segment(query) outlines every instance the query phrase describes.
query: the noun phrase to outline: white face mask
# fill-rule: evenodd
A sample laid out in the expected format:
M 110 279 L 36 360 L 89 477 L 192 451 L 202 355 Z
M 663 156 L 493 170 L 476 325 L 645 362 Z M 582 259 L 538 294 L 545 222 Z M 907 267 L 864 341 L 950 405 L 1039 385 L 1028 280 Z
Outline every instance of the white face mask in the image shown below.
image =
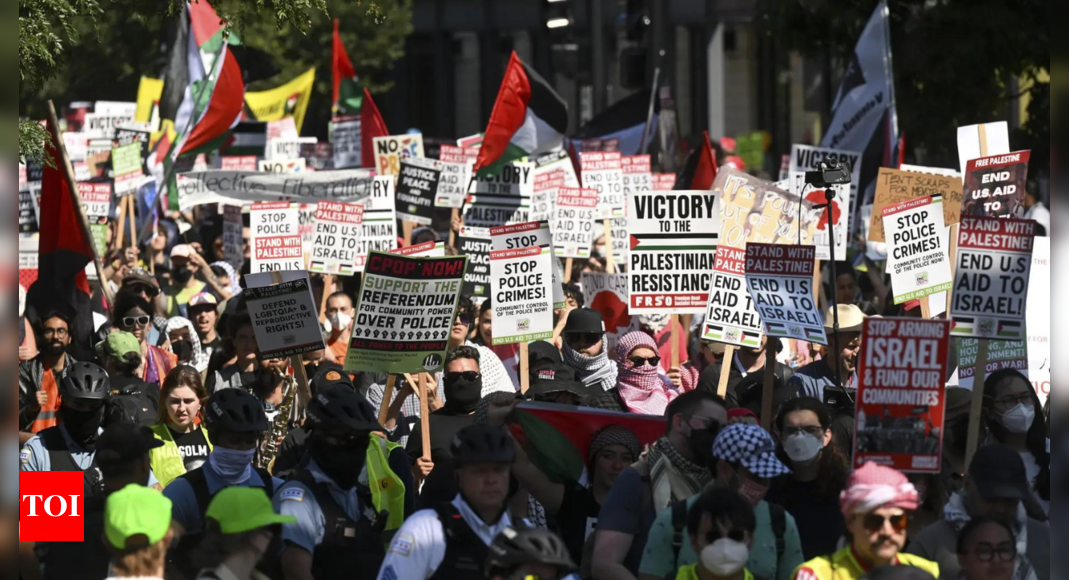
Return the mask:
M 339 311 L 332 315 L 330 318 L 332 328 L 340 332 L 344 332 L 349 329 L 353 322 L 352 317 Z
M 746 544 L 727 538 L 723 538 L 702 549 L 700 556 L 701 565 L 710 572 L 719 577 L 733 576 L 744 568 L 750 557 L 750 551 Z
M 1017 434 L 1024 434 L 1028 432 L 1032 425 L 1035 419 L 1035 408 L 1031 405 L 1019 404 L 1002 415 L 1001 421 L 1003 425 L 1010 433 Z
M 784 450 L 793 463 L 804 464 L 809 462 L 816 458 L 824 446 L 823 440 L 808 433 L 797 433 L 784 440 L 783 444 Z

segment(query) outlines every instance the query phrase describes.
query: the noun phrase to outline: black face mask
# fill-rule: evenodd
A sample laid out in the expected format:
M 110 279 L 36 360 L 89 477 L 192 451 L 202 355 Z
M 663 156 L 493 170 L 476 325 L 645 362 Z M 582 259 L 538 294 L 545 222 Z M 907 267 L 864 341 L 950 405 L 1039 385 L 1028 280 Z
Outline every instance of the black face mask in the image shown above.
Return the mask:
M 455 382 L 444 386 L 445 398 L 444 410 L 449 413 L 454 414 L 464 415 L 473 413 L 481 400 L 483 387 L 482 378 L 471 382 L 461 378 Z
M 185 268 L 181 268 L 172 273 L 172 276 L 174 283 L 180 286 L 184 286 L 194 277 L 194 272 Z
M 687 439 L 687 444 L 694 458 L 694 462 L 699 466 L 709 468 L 715 464 L 715 459 L 712 452 L 713 446 L 720 429 L 719 424 L 708 429 L 698 430 L 693 428 L 690 435 Z
M 192 361 L 193 357 L 193 346 L 191 341 L 181 340 L 183 341 L 172 342 L 172 350 L 177 357 L 180 363 L 187 363 Z
M 370 435 L 364 435 L 362 444 L 343 447 L 332 445 L 313 435 L 309 442 L 309 452 L 318 465 L 326 475 L 343 489 L 350 489 L 356 485 L 366 462 L 367 445 Z
M 95 445 L 99 435 L 98 431 L 103 421 L 105 408 L 103 404 L 98 408 L 91 411 L 80 411 L 67 407 L 62 407 L 60 413 L 63 425 L 73 440 L 81 446 L 90 450 L 95 449 Z

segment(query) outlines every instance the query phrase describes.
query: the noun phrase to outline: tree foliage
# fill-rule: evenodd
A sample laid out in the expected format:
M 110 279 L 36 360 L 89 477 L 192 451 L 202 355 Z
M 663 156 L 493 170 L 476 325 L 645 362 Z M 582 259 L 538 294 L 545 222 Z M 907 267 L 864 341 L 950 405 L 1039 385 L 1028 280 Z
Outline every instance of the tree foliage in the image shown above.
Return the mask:
M 1049 84 L 1037 81 L 1039 73 L 1050 68 L 1048 3 L 1042 0 L 889 0 L 899 128 L 908 135 L 908 151 L 925 153 L 922 163 L 957 168 L 956 127 L 1005 119 L 1021 88 L 1013 89 L 1015 78 L 1033 97 L 1028 123 L 1010 139 L 1014 149 L 1033 149 L 1032 164 L 1034 169 L 1047 169 L 1050 131 L 1049 114 L 1042 114 L 1044 95 L 1049 95 Z M 878 0 L 817 0 L 799 1 L 761 0 L 760 17 L 764 33 L 806 56 L 820 58 L 830 55 L 838 63 L 847 63 L 861 34 Z

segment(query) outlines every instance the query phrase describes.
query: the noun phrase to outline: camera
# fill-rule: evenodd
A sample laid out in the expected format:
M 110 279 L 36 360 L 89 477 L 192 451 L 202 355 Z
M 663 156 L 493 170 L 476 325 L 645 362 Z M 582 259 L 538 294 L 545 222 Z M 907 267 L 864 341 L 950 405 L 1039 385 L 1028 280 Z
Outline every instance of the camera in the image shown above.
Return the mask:
M 818 188 L 827 188 L 834 185 L 847 185 L 851 183 L 852 179 L 852 173 L 851 168 L 848 164 L 836 160 L 821 162 L 821 169 L 817 171 L 805 172 L 805 183 Z

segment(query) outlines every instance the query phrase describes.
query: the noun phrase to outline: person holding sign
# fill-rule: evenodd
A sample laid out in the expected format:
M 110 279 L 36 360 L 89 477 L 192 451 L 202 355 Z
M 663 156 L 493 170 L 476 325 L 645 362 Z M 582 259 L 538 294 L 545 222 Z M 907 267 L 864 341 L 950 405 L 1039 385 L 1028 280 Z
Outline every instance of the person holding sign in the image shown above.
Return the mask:
M 463 428 L 473 424 L 476 407 L 482 398 L 483 378 L 480 369 L 480 352 L 476 349 L 466 345 L 450 350 L 445 363 L 443 380 L 445 393 L 445 403 L 440 409 L 433 411 L 428 423 L 430 432 L 431 446 L 429 452 L 423 448 L 421 423 L 416 422 L 406 448 L 409 460 L 414 465 L 413 474 L 417 480 L 424 480 L 429 476 L 435 465 L 447 462 L 451 459 L 449 447 L 455 435 Z M 401 398 L 406 398 L 412 393 L 410 385 L 406 391 L 402 391 Z M 430 460 L 425 459 L 429 454 Z

